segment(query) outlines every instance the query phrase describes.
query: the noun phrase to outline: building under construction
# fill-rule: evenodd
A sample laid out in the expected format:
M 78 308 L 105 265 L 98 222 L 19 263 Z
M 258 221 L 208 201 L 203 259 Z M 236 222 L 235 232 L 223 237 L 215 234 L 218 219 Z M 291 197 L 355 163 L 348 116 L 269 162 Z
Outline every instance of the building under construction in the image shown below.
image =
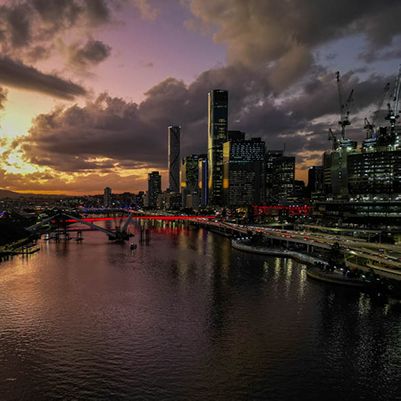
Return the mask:
M 350 221 L 363 221 L 370 224 L 384 223 L 401 224 L 401 126 L 396 124 L 399 117 L 399 100 L 401 84 L 401 67 L 390 98 L 387 104 L 386 123 L 377 128 L 375 120 L 371 123 L 365 118 L 366 138 L 358 148 L 357 143 L 347 138 L 345 127 L 350 125 L 349 111 L 352 100 L 353 90 L 344 103 L 339 73 L 337 73 L 337 80 L 340 103 L 340 118 L 341 135 L 339 139 L 334 132 L 330 130 L 329 138 L 332 142 L 332 149 L 324 153 L 323 160 L 325 201 L 319 202 L 318 209 L 323 216 Z M 383 98 L 378 105 L 380 110 L 390 90 L 389 83 L 385 88 Z

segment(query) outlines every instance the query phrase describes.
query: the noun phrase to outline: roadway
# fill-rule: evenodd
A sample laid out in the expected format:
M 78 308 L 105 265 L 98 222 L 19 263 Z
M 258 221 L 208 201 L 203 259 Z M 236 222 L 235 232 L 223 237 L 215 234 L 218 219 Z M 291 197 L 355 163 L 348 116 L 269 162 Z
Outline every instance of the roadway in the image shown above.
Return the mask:
M 401 281 L 401 246 L 397 245 L 381 243 L 372 243 L 365 240 L 343 235 L 336 235 L 319 232 L 286 230 L 287 229 L 277 229 L 269 227 L 249 226 L 241 225 L 230 223 L 206 220 L 202 223 L 223 230 L 229 230 L 246 235 L 250 233 L 255 234 L 261 234 L 266 238 L 292 243 L 307 245 L 308 251 L 312 248 L 331 249 L 332 245 L 337 242 L 344 252 L 347 265 L 354 268 L 359 268 L 366 271 L 374 271 L 380 275 L 396 279 Z

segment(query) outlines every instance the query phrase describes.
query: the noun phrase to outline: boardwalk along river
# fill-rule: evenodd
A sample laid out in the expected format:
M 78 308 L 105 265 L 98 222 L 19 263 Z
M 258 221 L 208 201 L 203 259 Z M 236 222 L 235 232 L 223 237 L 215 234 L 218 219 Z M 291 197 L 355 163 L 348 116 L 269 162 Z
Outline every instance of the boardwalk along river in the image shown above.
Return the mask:
M 131 252 L 128 244 L 111 244 L 102 233 L 88 232 L 83 242 L 41 242 L 41 252 L 27 257 L 17 257 L 0 265 L 0 397 L 1 401 L 22 400 L 217 400 L 401 400 L 401 311 L 397 304 L 381 304 L 357 290 L 332 286 L 309 280 L 306 276 L 305 267 L 291 260 L 242 253 L 231 248 L 229 240 L 206 231 L 170 225 L 155 225 L 151 230 L 151 242 Z

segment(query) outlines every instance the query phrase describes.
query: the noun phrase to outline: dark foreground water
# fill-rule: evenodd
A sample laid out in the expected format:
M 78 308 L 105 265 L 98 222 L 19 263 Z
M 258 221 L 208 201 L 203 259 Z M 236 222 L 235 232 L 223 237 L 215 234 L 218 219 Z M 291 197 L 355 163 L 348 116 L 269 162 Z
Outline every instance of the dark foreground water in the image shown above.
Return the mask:
M 0 265 L 0 400 L 172 400 L 401 400 L 401 311 L 397 305 L 382 305 L 351 289 L 333 287 L 307 279 L 304 267 L 292 261 L 245 254 L 231 249 L 228 240 L 204 231 L 167 227 L 153 230 L 150 246 L 140 246 L 132 255 L 128 245 L 109 244 L 103 234 L 85 233 L 84 243 L 43 243 L 41 252 L 28 258 L 18 258 Z

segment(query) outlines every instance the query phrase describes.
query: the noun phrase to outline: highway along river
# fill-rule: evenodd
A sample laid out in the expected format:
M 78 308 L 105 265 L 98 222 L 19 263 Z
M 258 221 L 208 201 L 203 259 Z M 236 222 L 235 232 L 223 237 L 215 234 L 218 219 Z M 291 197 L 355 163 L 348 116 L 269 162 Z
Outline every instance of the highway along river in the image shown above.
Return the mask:
M 247 254 L 231 249 L 229 240 L 203 230 L 173 225 L 153 225 L 150 243 L 131 251 L 129 244 L 113 244 L 100 232 L 84 232 L 84 242 L 41 242 L 41 252 L 0 264 L 0 399 L 36 401 L 59 400 L 186 400 L 232 401 L 237 400 L 401 400 L 401 312 L 398 304 L 382 304 L 357 290 L 333 286 L 307 279 L 304 266 L 290 260 Z M 132 240 L 138 243 L 138 235 Z

